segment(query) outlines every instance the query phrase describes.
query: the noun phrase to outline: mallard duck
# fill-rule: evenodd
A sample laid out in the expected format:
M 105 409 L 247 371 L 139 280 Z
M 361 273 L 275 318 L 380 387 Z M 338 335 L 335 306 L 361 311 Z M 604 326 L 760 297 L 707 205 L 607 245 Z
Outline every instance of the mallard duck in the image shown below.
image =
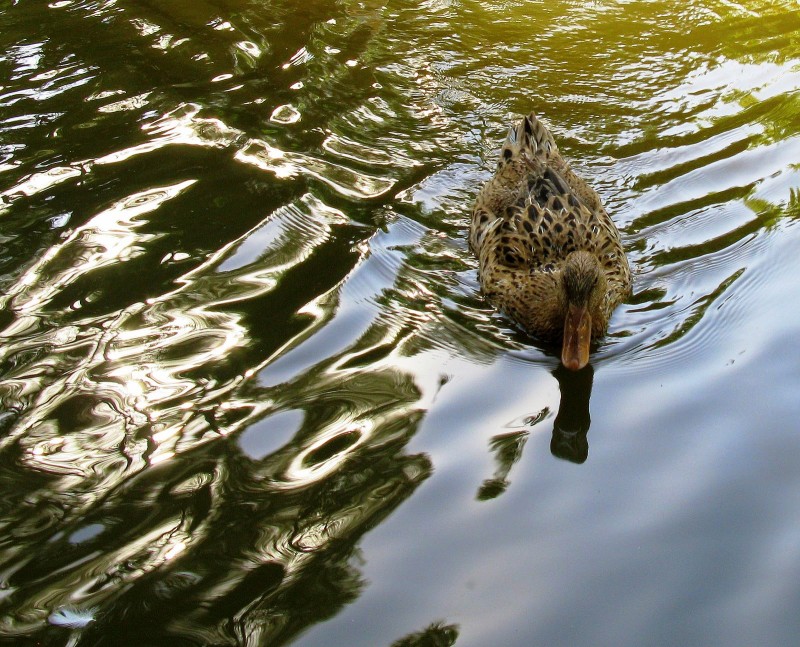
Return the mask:
M 631 293 L 631 274 L 618 231 L 602 204 L 598 194 L 581 178 L 575 174 L 561 155 L 550 131 L 532 113 L 511 128 L 503 146 L 495 174 L 483 187 L 476 198 L 470 226 L 470 247 L 479 260 L 479 277 L 482 290 L 492 303 L 534 337 L 562 343 L 561 361 L 566 368 L 577 371 L 588 364 L 592 339 L 605 335 L 612 310 Z

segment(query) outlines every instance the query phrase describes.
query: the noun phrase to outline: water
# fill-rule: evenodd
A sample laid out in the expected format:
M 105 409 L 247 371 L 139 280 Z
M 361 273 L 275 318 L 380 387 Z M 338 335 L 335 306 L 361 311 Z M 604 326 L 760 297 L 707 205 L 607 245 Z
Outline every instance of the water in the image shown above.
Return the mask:
M 799 485 L 800 245 L 800 15 L 795 2 L 454 2 L 333 2 L 23 0 L 0 3 L 0 399 L 0 635 L 11 644 L 87 645 L 517 646 L 790 645 L 800 636 Z M 635 295 L 618 310 L 589 370 L 574 376 L 558 368 L 558 356 L 515 330 L 481 298 L 466 238 L 471 201 L 491 170 L 508 124 L 532 109 L 548 121 L 564 153 L 600 193 L 624 235 L 635 278 Z

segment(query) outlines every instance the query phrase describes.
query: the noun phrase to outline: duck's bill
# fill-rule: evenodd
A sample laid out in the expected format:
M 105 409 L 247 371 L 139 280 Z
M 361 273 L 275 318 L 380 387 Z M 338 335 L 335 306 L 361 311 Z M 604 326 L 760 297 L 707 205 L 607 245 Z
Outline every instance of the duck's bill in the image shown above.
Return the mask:
M 591 316 L 586 307 L 570 305 L 566 316 L 564 329 L 562 353 L 561 359 L 564 366 L 571 370 L 579 370 L 587 365 L 589 360 L 592 327 Z

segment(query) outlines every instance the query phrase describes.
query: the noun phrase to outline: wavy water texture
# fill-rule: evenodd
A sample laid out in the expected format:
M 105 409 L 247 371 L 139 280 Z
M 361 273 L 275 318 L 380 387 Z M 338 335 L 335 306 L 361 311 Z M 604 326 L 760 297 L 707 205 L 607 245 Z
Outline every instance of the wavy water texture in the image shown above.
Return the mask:
M 796 254 L 800 208 L 800 18 L 792 2 L 487 2 L 481 1 L 361 2 L 65 0 L 0 6 L 0 481 L 0 638 L 56 645 L 150 644 L 155 645 L 497 645 L 790 644 L 797 634 L 798 569 L 793 549 L 797 445 Z M 490 172 L 510 122 L 532 109 L 550 125 L 563 152 L 601 195 L 621 230 L 634 273 L 634 296 L 616 312 L 588 371 L 575 375 L 558 368 L 558 351 L 530 339 L 482 299 L 466 236 L 471 203 Z

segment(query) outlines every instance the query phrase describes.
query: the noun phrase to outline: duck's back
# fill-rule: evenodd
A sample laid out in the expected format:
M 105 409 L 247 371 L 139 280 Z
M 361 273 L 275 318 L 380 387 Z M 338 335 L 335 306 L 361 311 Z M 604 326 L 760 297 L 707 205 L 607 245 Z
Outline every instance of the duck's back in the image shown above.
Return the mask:
M 502 149 L 496 173 L 486 184 L 477 197 L 470 227 L 470 246 L 479 259 L 482 285 L 486 291 L 496 290 L 496 277 L 520 271 L 553 276 L 541 278 L 542 290 L 553 289 L 551 285 L 568 254 L 573 251 L 586 250 L 596 255 L 605 273 L 608 286 L 604 307 L 608 316 L 616 305 L 626 298 L 630 291 L 630 271 L 616 227 L 604 208 L 597 193 L 581 178 L 576 175 L 561 156 L 550 132 L 532 113 L 511 129 Z

